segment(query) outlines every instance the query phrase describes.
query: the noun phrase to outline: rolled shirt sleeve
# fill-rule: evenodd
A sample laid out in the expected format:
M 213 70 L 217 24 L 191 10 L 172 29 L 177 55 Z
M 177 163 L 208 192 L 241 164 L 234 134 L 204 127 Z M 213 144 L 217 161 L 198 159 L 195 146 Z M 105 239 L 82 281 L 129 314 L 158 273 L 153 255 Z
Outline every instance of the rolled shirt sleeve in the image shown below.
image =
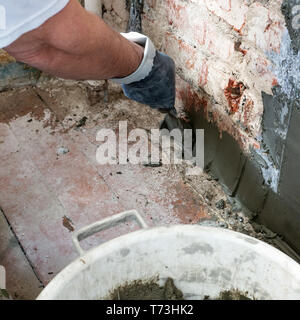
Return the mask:
M 63 9 L 70 0 L 0 0 L 0 49 L 7 46 L 16 40 L 25 33 L 35 29 L 42 25 L 47 20 Z

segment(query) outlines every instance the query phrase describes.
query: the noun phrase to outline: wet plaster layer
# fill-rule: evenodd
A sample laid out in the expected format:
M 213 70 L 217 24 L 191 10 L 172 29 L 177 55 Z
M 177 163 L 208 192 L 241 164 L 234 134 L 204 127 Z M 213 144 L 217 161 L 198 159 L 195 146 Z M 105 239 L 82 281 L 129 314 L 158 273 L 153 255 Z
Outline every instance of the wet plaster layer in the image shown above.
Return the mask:
M 266 182 L 262 172 L 263 160 L 254 153 L 250 155 L 243 154 L 236 142 L 230 135 L 223 133 L 221 140 L 218 128 L 212 123 L 206 121 L 203 113 L 198 111 L 191 115 L 194 129 L 205 129 L 205 162 L 206 170 L 222 184 L 227 192 L 229 200 L 237 203 L 242 206 L 255 228 L 262 224 L 264 229 L 266 227 L 273 231 L 269 235 L 286 253 L 295 252 L 294 258 L 298 259 L 297 255 L 300 251 L 300 242 L 299 231 L 300 227 L 299 202 L 299 197 L 300 183 L 299 176 L 294 173 L 300 171 L 298 167 L 300 154 L 296 138 L 300 136 L 297 115 L 292 116 L 291 128 L 295 128 L 288 134 L 287 142 L 284 146 L 286 151 L 281 174 L 281 178 L 279 186 L 279 192 L 275 193 Z M 294 129 L 294 134 L 291 133 Z
M 299 193 L 300 187 L 300 148 L 299 144 L 300 130 L 299 124 L 300 118 L 300 108 L 299 101 L 295 100 L 292 105 L 291 115 L 286 139 L 283 146 L 282 161 L 279 184 L 278 193 L 270 195 L 265 208 L 262 213 L 262 220 L 272 224 L 274 230 L 284 230 L 288 238 L 299 247 L 300 235 L 299 231 L 300 225 L 300 213 L 299 215 L 300 201 Z M 280 209 L 280 213 L 275 212 Z
M 268 170 L 269 172 L 273 171 L 269 178 L 273 175 L 273 183 L 264 207 L 260 215 L 261 221 L 268 225 L 275 231 L 281 233 L 298 251 L 300 248 L 300 236 L 299 232 L 300 224 L 300 200 L 299 196 L 300 184 L 300 148 L 299 144 L 300 132 L 299 122 L 300 120 L 299 112 L 300 106 L 299 102 L 300 96 L 300 54 L 299 50 L 300 46 L 300 0 L 283 1 L 282 12 L 285 17 L 286 23 L 289 33 L 285 35 L 282 41 L 281 50 L 280 54 L 272 54 L 271 56 L 274 66 L 273 70 L 277 77 L 279 85 L 273 89 L 273 96 L 263 93 L 264 112 L 262 125 L 263 129 L 262 135 L 263 143 L 263 147 L 268 153 L 268 157 L 275 170 Z

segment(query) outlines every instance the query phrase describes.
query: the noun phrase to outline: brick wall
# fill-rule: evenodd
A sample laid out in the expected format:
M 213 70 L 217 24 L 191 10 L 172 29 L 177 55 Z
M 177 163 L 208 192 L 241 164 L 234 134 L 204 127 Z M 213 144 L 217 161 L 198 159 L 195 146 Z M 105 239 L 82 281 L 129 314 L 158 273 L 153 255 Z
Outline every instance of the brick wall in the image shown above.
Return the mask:
M 300 208 L 299 194 L 300 182 L 298 174 L 300 167 L 299 127 L 300 111 L 300 0 L 145 0 L 143 23 L 144 31 L 154 42 L 157 48 L 172 56 L 177 66 L 177 108 L 183 108 L 191 113 L 194 128 L 205 128 L 205 160 L 207 169 L 217 177 L 229 195 L 238 201 L 251 214 L 253 220 L 263 224 L 277 233 L 300 254 L 299 216 Z M 103 0 L 106 21 L 120 31 L 125 31 L 128 14 L 125 1 Z
M 266 53 L 273 51 L 279 52 L 282 37 L 285 30 L 285 19 L 281 12 L 281 0 L 275 0 L 244 0 L 145 0 L 144 31 L 155 42 L 156 46 L 174 58 L 177 65 L 178 80 L 177 91 L 178 104 L 187 109 L 194 108 L 204 108 L 208 119 L 217 123 L 221 131 L 227 131 L 238 141 L 243 150 L 248 151 L 251 147 L 259 148 L 260 143 L 258 138 L 261 134 L 261 121 L 263 112 L 262 91 L 271 94 L 272 87 L 277 84 L 277 80 L 270 70 L 270 62 Z M 125 31 L 128 14 L 126 7 L 126 1 L 103 0 L 106 11 L 104 17 L 108 22 L 114 24 L 120 30 Z

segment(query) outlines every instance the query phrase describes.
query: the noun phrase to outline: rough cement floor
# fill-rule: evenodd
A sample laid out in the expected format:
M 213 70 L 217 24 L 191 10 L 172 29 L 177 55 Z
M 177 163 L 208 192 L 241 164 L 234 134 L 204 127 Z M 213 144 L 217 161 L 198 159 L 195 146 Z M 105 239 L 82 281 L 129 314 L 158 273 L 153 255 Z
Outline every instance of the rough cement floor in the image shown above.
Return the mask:
M 93 83 L 65 81 L 43 77 L 36 87 L 28 87 L 0 92 L 0 264 L 6 266 L 7 276 L 7 289 L 15 299 L 34 299 L 48 282 L 66 266 L 76 258 L 77 254 L 72 244 L 71 235 L 73 231 L 109 216 L 130 209 L 137 209 L 150 226 L 184 223 L 209 225 L 232 229 L 264 240 L 277 236 L 262 229 L 254 230 L 247 217 L 240 208 L 228 200 L 220 185 L 207 174 L 196 176 L 185 176 L 185 165 L 175 165 L 152 168 L 141 165 L 128 165 L 101 166 L 96 161 L 96 151 L 100 143 L 96 141 L 96 134 L 101 128 L 117 129 L 120 121 L 128 121 L 128 129 L 140 128 L 148 130 L 158 128 L 163 117 L 155 111 L 124 98 L 119 87 L 103 82 Z M 88 249 L 108 240 L 136 229 L 137 225 L 129 224 L 106 231 L 83 242 L 84 248 Z

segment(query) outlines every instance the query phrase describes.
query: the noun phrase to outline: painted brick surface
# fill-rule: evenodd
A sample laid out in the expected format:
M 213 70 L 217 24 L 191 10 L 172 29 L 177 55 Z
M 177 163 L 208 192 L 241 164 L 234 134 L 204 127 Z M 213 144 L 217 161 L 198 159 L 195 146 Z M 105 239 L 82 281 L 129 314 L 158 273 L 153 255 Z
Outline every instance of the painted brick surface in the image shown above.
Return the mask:
M 242 145 L 244 151 L 248 151 L 252 148 L 260 147 L 261 121 L 264 109 L 261 92 L 272 94 L 272 89 L 277 83 L 276 77 L 271 70 L 271 63 L 268 57 L 269 52 L 279 52 L 283 35 L 286 30 L 284 18 L 281 12 L 282 0 L 261 1 L 225 0 L 207 0 L 203 1 L 195 0 L 146 0 L 143 20 L 144 32 L 151 37 L 157 47 L 171 56 L 176 62 L 178 74 L 183 81 L 178 82 L 177 91 L 186 90 L 185 82 L 190 85 L 190 89 L 208 99 L 206 109 L 214 115 L 212 120 L 216 121 L 221 131 L 225 130 L 236 138 Z M 110 23 L 114 21 L 108 16 L 116 15 L 121 19 L 126 20 L 125 7 L 111 0 L 105 0 L 104 4 L 107 10 L 106 18 Z M 189 108 L 179 97 L 177 103 L 180 108 Z M 116 25 L 121 26 L 117 19 Z

